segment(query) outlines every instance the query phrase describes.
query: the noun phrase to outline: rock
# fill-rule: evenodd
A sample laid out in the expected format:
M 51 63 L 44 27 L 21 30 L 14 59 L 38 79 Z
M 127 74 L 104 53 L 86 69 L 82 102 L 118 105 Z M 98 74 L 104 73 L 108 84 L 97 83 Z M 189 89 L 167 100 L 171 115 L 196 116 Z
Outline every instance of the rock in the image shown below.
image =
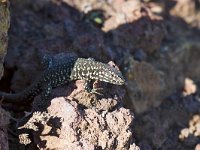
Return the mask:
M 9 150 L 8 141 L 8 136 L 7 132 L 9 121 L 10 117 L 9 119 L 10 114 L 7 112 L 0 106 L 0 140 L 1 138 L 0 143 L 0 149 L 3 150 Z
M 121 108 L 110 111 L 105 110 L 100 112 L 96 111 L 95 108 L 81 108 L 75 101 L 71 101 L 67 100 L 62 97 L 58 97 L 51 101 L 51 105 L 47 108 L 47 112 L 35 112 L 31 118 L 24 125 L 19 128 L 22 129 L 27 129 L 32 130 L 33 138 L 33 142 L 40 148 L 54 149 L 56 148 L 61 150 L 68 149 L 78 149 L 82 150 L 93 149 L 95 150 L 98 147 L 104 149 L 112 149 L 114 148 L 118 150 L 125 149 L 136 150 L 140 150 L 133 142 L 131 125 L 133 120 L 133 116 L 131 112 L 125 108 Z M 29 141 L 29 138 L 27 139 L 22 141 Z M 25 131 L 21 136 L 27 133 Z M 112 101 L 111 99 L 107 101 Z
M 0 80 L 3 75 L 3 70 L 4 72 L 3 67 L 4 58 L 5 56 L 7 51 L 8 37 L 7 33 L 10 25 L 10 15 L 9 11 L 8 7 L 9 9 L 9 4 L 8 0 L 0 0 L 0 19 L 1 17 L 0 22 Z
M 182 18 L 183 20 L 194 27 L 198 27 L 199 29 L 200 25 L 200 15 L 199 6 L 200 2 L 199 1 L 191 0 L 178 0 L 174 8 L 170 10 L 170 14 L 174 16 Z
M 183 91 L 183 95 L 185 96 L 196 93 L 197 89 L 197 87 L 193 81 L 191 79 L 187 78 L 185 79 L 185 83 Z
M 200 116 L 198 115 L 194 115 L 190 121 L 189 122 L 189 127 L 187 128 L 185 128 L 180 131 L 179 138 L 184 144 L 189 146 L 194 145 L 192 146 L 197 145 L 195 144 L 199 142 L 200 132 Z
M 193 149 L 199 142 L 199 125 L 200 119 L 199 115 L 200 109 L 199 111 L 200 104 L 198 98 L 200 94 L 195 95 L 191 95 L 183 97 L 181 91 L 180 93 L 175 94 L 171 97 L 165 99 L 160 106 L 149 110 L 137 116 L 137 118 L 141 118 L 135 120 L 135 126 L 134 130 L 138 138 L 148 142 L 153 149 L 156 149 L 160 147 L 165 150 L 170 149 L 184 149 L 182 150 L 189 149 Z M 191 120 L 191 115 L 193 117 Z M 170 130 L 170 135 L 169 133 Z
M 127 91 L 129 96 L 128 100 L 133 104 L 134 110 L 138 113 L 144 112 L 145 111 L 152 107 L 157 106 L 160 104 L 159 95 L 163 88 L 162 85 L 161 78 L 159 73 L 150 63 L 144 62 L 139 62 L 134 60 L 133 58 L 129 57 L 130 58 L 126 60 L 128 60 L 130 65 L 129 66 L 126 73 L 127 79 L 127 85 L 126 83 Z
M 176 89 L 180 89 L 184 86 L 184 82 L 187 81 L 186 78 L 190 77 L 192 80 L 197 81 L 199 80 L 200 69 L 200 62 L 198 57 L 200 53 L 200 46 L 198 41 L 185 41 L 184 43 L 176 47 L 176 49 L 167 51 L 164 53 L 159 53 L 156 59 L 152 59 L 145 62 L 140 62 L 136 61 L 130 56 L 129 59 L 125 58 L 125 63 L 129 65 L 126 72 L 127 80 L 127 89 L 129 97 L 128 100 L 132 99 L 131 100 L 132 104 L 134 105 L 134 109 L 139 113 L 145 111 L 149 109 L 153 106 L 157 106 L 162 103 L 162 99 L 174 92 Z M 196 91 L 195 85 L 190 84 L 190 92 L 187 85 L 187 91 L 192 94 Z
M 139 49 L 135 51 L 134 54 L 134 59 L 138 61 L 142 61 L 146 60 L 147 56 L 147 54 L 141 49 Z
M 200 144 L 197 144 L 195 148 L 195 150 L 200 150 Z
M 1 85 L 1 89 L 10 92 L 17 92 L 22 90 L 29 86 L 40 74 L 43 69 L 39 58 L 44 54 L 57 55 L 55 54 L 74 52 L 80 57 L 92 57 L 103 62 L 107 62 L 110 60 L 114 60 L 123 72 L 127 82 L 126 87 L 127 91 L 126 95 L 127 107 L 131 108 L 135 113 L 135 118 L 133 124 L 135 126 L 133 138 L 137 137 L 137 142 L 141 144 L 141 148 L 148 149 L 188 149 L 186 148 L 194 149 L 200 141 L 196 141 L 199 137 L 195 137 L 191 134 L 182 141 L 178 138 L 182 129 L 188 128 L 189 118 L 195 114 L 199 114 L 199 98 L 197 85 L 191 84 L 184 86 L 186 79 L 189 78 L 198 84 L 200 71 L 199 60 L 200 53 L 199 34 L 199 4 L 198 0 L 157 1 L 149 0 L 121 0 L 117 1 L 111 0 L 104 1 L 94 0 L 89 0 L 85 1 L 79 0 L 65 0 L 61 1 L 49 0 L 16 0 L 11 2 L 11 23 L 12 27 L 9 31 L 9 41 L 8 54 L 5 60 L 5 64 L 6 70 L 9 70 L 9 79 L 0 83 L 6 83 L 6 88 Z M 62 117 L 69 120 L 70 125 L 58 117 L 48 118 L 50 112 L 46 113 L 42 112 L 32 115 L 45 118 L 47 119 L 43 122 L 37 122 L 36 126 L 32 126 L 31 132 L 26 131 L 20 135 L 21 142 L 30 146 L 28 143 L 35 143 L 42 147 L 46 145 L 54 147 L 45 139 L 57 139 L 54 141 L 59 142 L 58 137 L 65 137 L 58 129 L 62 123 L 67 128 L 76 127 L 82 131 L 82 128 L 76 125 L 73 126 L 73 122 L 77 123 L 76 117 L 84 122 L 78 122 L 84 127 L 84 132 L 79 132 L 75 129 L 71 128 L 72 140 L 77 140 L 80 148 L 84 145 L 87 149 L 94 148 L 94 144 L 102 147 L 96 147 L 97 150 L 106 145 L 111 146 L 113 141 L 109 134 L 116 138 L 115 142 L 119 142 L 119 147 L 114 143 L 114 148 L 122 148 L 123 143 L 127 149 L 137 149 L 137 147 L 131 139 L 132 130 L 128 127 L 132 116 L 128 110 L 122 107 L 125 91 L 122 87 L 99 82 L 95 82 L 92 86 L 104 88 L 102 92 L 104 96 L 90 94 L 83 91 L 83 87 L 84 81 L 79 80 L 71 83 L 67 86 L 57 88 L 53 90 L 52 97 L 53 101 L 49 102 L 45 108 L 49 108 L 57 109 L 53 106 L 59 107 L 64 115 L 66 110 L 61 107 L 60 102 L 74 113 L 75 117 L 69 113 L 72 118 Z M 95 26 L 88 18 L 90 12 L 101 12 L 102 18 L 100 21 L 102 26 Z M 112 129 L 105 129 L 105 133 L 110 132 L 108 135 L 99 130 L 98 125 L 103 128 L 109 126 L 102 123 L 108 122 L 106 117 L 101 117 L 102 113 L 110 118 L 114 126 Z M 37 104 L 42 101 L 38 95 L 34 101 L 32 110 L 37 112 Z M 121 123 L 121 118 L 128 122 L 126 124 Z M 120 127 L 124 125 L 127 130 L 127 133 Z M 182 92 L 183 87 L 185 87 L 185 97 Z M 180 95 L 170 95 L 178 91 Z M 21 113 L 13 113 L 18 117 Z M 111 144 L 105 142 L 106 137 Z M 187 136 L 188 129 L 183 133 Z M 97 134 L 97 136 L 88 133 L 91 132 Z M 118 129 L 123 133 L 119 135 Z M 117 122 L 112 118 L 117 117 Z M 59 128 L 64 132 L 64 128 Z M 103 139 L 100 143 L 99 138 Z M 91 125 L 93 121 L 95 126 Z M 78 141 L 78 138 L 83 141 Z M 47 122 L 47 124 L 41 124 Z

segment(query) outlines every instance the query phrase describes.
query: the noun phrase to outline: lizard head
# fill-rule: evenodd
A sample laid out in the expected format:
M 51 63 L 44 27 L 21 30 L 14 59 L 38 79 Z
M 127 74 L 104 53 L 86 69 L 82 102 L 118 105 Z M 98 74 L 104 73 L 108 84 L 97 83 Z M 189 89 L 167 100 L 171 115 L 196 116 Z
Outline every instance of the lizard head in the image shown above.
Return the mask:
M 90 59 L 78 58 L 75 64 L 73 70 L 72 68 L 71 78 L 77 79 L 92 80 L 98 80 L 110 83 L 120 85 L 122 85 L 126 82 L 125 81 L 120 71 L 113 67 L 107 64 L 96 61 L 92 59 Z

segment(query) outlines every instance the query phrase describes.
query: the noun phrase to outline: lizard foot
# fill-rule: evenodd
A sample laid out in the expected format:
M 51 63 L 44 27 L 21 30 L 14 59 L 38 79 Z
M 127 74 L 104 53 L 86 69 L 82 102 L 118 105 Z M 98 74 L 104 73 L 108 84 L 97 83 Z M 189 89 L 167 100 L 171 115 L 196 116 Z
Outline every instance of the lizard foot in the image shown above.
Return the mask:
M 102 90 L 103 90 L 103 88 L 93 88 L 93 90 L 92 88 L 90 92 L 89 90 L 89 93 L 101 95 L 104 95 L 101 93 L 97 91 Z
M 104 95 L 102 93 L 98 92 L 99 90 L 103 90 L 103 88 L 93 88 L 93 84 L 92 86 L 93 82 L 90 80 L 88 81 L 86 81 L 84 85 L 85 92 L 86 91 L 89 93 L 93 94 Z

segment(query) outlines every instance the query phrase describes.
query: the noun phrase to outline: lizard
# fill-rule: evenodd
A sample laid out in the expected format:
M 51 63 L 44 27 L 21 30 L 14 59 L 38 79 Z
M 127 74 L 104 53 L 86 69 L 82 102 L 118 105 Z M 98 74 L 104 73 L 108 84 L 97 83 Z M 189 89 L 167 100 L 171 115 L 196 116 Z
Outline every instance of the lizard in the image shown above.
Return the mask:
M 3 101 L 10 103 L 21 104 L 25 104 L 32 100 L 36 96 L 41 93 L 42 93 L 42 100 L 44 100 L 48 98 L 51 93 L 53 87 L 54 88 L 63 85 L 67 84 L 72 81 L 77 80 L 84 80 L 86 81 L 84 87 L 85 91 L 91 92 L 92 90 L 88 85 L 93 80 L 97 80 L 114 84 L 118 85 L 122 85 L 126 82 L 122 75 L 120 71 L 115 68 L 110 66 L 110 65 L 97 61 L 96 61 L 92 58 L 87 58 L 89 59 L 76 57 L 75 56 L 59 61 L 53 61 L 53 59 L 49 59 L 48 58 L 46 62 L 44 62 L 47 67 L 46 68 L 38 78 L 27 88 L 21 92 L 17 93 L 10 93 L 0 92 L 0 98 L 3 98 Z

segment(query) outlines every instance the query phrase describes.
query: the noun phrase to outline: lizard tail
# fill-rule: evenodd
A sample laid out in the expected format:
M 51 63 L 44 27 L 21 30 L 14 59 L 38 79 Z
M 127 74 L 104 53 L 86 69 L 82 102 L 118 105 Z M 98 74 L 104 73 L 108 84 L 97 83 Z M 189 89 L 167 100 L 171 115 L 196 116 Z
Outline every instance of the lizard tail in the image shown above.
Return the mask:
M 22 101 L 21 97 L 21 93 L 17 93 L 13 94 L 10 93 L 0 92 L 0 100 L 10 103 L 18 103 Z

